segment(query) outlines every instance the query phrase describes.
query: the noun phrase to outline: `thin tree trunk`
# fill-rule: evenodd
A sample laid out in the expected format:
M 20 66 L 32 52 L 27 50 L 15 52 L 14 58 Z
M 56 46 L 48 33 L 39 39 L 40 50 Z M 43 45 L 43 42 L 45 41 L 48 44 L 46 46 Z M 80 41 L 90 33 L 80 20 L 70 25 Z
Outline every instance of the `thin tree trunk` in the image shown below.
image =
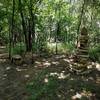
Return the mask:
M 57 44 L 58 36 L 60 32 L 60 22 L 58 22 L 57 25 L 56 38 L 56 55 L 58 53 L 58 49 Z
M 22 21 L 23 32 L 25 37 L 26 50 L 27 52 L 29 48 L 27 36 L 26 25 L 23 13 L 22 9 L 22 5 L 21 0 L 19 0 L 19 8 Z
M 11 59 L 11 51 L 12 53 L 11 48 L 11 40 L 12 42 L 11 37 L 11 32 L 10 23 L 10 19 L 8 19 L 9 27 L 9 59 Z
M 11 35 L 10 32 L 10 26 L 9 29 L 9 37 L 10 41 L 9 46 L 9 59 L 11 59 L 12 47 L 12 42 L 14 42 L 13 39 L 13 35 L 14 23 L 14 18 L 15 6 L 15 0 L 13 0 L 13 4 L 12 17 L 11 30 Z M 10 22 L 9 23 L 10 25 Z M 13 45 L 14 47 L 14 44 Z
M 28 37 L 29 51 L 33 50 L 32 49 L 32 42 L 35 42 L 35 14 L 33 12 L 33 8 L 32 10 L 33 5 L 33 1 L 31 0 L 30 1 L 29 12 L 30 16 L 29 23 L 29 32 Z
M 32 49 L 32 31 L 31 24 L 31 20 L 29 18 L 29 22 L 28 20 L 29 24 L 28 28 L 29 27 L 28 40 L 28 44 L 29 46 L 28 51 L 31 51 Z

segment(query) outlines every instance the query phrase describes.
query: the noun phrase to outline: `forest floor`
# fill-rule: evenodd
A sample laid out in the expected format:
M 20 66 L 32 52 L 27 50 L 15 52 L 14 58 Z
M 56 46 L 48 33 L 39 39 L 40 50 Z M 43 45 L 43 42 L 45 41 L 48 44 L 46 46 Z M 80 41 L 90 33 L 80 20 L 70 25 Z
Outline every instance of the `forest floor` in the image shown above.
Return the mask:
M 4 51 L 5 47 L 0 47 L 0 100 L 29 100 L 31 99 L 28 98 L 32 96 L 31 92 L 28 91 L 27 86 L 27 85 L 32 83 L 34 80 L 35 79 L 37 83 L 35 84 L 38 85 L 39 89 L 35 91 L 33 93 L 37 91 L 37 95 L 37 97 L 33 97 L 31 100 L 57 100 L 55 99 L 62 100 L 79 100 L 77 99 L 84 100 L 100 100 L 100 71 L 95 68 L 97 67 L 93 68 L 93 69 L 90 73 L 82 75 L 75 74 L 74 72 L 70 72 L 67 66 L 69 66 L 69 60 L 66 55 L 55 55 L 43 57 L 37 57 L 35 60 L 34 64 L 29 64 L 25 63 L 21 65 L 16 65 L 9 63 L 9 62 L 6 57 L 9 55 Z M 51 78 L 51 76 L 57 81 L 54 81 L 53 85 L 49 87 L 47 87 L 49 89 L 45 90 L 44 91 L 48 91 L 47 92 L 43 92 L 43 91 L 38 93 L 38 91 L 41 91 L 42 89 L 41 88 L 45 87 L 45 85 L 46 84 L 48 84 L 49 80 L 49 75 Z M 53 97 L 47 94 L 53 94 L 50 92 L 54 92 Z M 35 90 L 35 88 L 33 85 L 32 90 Z M 37 76 L 39 77 L 40 74 L 40 78 L 38 80 Z M 47 90 L 50 89 L 51 89 L 51 91 Z M 44 72 L 43 73 L 43 74 L 40 73 Z M 50 86 L 48 85 L 46 85 L 46 86 Z M 31 87 L 30 85 L 29 88 Z M 52 82 L 51 83 L 52 85 Z

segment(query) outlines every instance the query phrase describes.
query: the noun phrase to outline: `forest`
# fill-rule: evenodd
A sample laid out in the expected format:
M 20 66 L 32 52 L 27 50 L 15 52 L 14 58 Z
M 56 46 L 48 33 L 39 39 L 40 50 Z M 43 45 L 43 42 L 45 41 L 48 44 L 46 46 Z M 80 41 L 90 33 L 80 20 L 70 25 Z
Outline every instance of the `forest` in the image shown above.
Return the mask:
M 0 100 L 100 100 L 100 0 L 0 0 Z

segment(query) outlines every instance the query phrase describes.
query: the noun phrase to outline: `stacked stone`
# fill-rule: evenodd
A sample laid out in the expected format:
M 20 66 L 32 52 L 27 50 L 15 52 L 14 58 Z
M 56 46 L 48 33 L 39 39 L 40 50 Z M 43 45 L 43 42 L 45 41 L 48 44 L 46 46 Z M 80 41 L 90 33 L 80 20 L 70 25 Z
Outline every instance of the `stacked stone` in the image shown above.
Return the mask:
M 80 44 L 79 42 L 80 45 L 77 50 L 77 53 L 78 63 L 84 66 L 86 65 L 89 57 L 88 56 L 88 41 L 89 37 L 88 39 L 88 33 L 86 28 L 84 27 L 83 26 L 80 36 L 79 40 Z

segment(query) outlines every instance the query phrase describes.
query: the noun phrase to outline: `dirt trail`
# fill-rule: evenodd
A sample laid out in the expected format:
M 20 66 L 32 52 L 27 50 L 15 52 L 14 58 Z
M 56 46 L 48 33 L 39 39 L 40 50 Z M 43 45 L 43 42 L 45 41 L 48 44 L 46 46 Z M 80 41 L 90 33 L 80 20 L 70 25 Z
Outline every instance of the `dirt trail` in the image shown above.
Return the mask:
M 26 84 L 31 80 L 32 80 L 35 75 L 37 75 L 37 71 L 38 72 L 47 67 L 51 66 L 51 64 L 52 62 L 52 65 L 56 67 L 58 63 L 57 59 L 59 58 L 55 59 L 54 57 L 47 58 L 49 59 L 45 58 L 38 58 L 38 59 L 34 61 L 36 62 L 32 65 L 23 64 L 22 66 L 16 66 L 7 62 L 8 53 L 5 52 L 6 47 L 0 47 L 0 100 L 28 100 L 29 95 L 27 90 L 26 89 Z M 65 63 L 64 67 L 66 65 Z M 59 65 L 60 67 L 62 66 L 60 65 Z M 51 67 L 49 68 L 52 69 Z
M 5 47 L 3 46 L 1 47 L 0 48 L 0 100 L 28 100 L 27 97 L 26 93 L 27 95 L 25 88 L 26 90 L 25 86 L 25 82 L 27 79 L 26 80 L 24 76 L 23 73 L 21 75 L 20 70 L 18 70 L 17 66 L 12 65 L 10 64 L 6 61 L 8 56 L 8 53 L 5 52 Z M 23 75 L 23 77 L 21 76 Z
M 69 79 L 73 78 L 73 79 L 75 78 L 76 81 L 76 78 L 78 83 L 80 78 L 80 83 L 83 80 L 89 80 L 85 82 L 88 83 L 92 84 L 96 84 L 99 86 L 95 86 L 99 89 L 100 87 L 100 76 L 99 72 L 92 72 L 89 74 L 81 77 L 80 75 L 75 75 L 69 72 L 68 67 L 70 63 L 68 56 L 64 55 L 53 55 L 49 57 L 47 55 L 46 59 L 43 55 L 43 57 L 36 58 L 33 65 L 32 64 L 28 65 L 29 64 L 24 64 L 20 66 L 14 65 L 9 63 L 7 60 L 8 53 L 5 52 L 6 47 L 0 47 L 0 100 L 30 100 L 28 99 L 29 95 L 28 92 L 26 88 L 26 84 L 33 80 L 34 77 L 38 75 L 38 73 L 45 69 L 46 67 L 49 71 L 49 73 L 56 73 L 54 72 L 61 73 L 63 70 L 67 76 L 67 74 L 69 74 L 73 76 L 69 76 Z M 99 91 L 95 90 L 95 93 L 98 94 L 99 94 Z M 93 99 L 96 100 L 100 100 L 100 99 Z M 95 88 L 93 85 L 92 87 L 95 89 Z M 76 87 L 74 88 L 78 88 L 80 87 Z M 64 93 L 66 93 L 65 90 Z M 66 98 L 68 96 L 67 94 Z M 61 85 L 63 84 L 62 82 Z M 65 82 L 64 84 L 66 84 Z M 66 90 L 68 90 L 67 88 Z M 63 100 L 65 100 L 64 98 Z M 90 100 L 92 100 L 91 98 Z M 74 78 L 73 77 L 74 75 Z M 91 80 L 93 81 L 90 81 Z

